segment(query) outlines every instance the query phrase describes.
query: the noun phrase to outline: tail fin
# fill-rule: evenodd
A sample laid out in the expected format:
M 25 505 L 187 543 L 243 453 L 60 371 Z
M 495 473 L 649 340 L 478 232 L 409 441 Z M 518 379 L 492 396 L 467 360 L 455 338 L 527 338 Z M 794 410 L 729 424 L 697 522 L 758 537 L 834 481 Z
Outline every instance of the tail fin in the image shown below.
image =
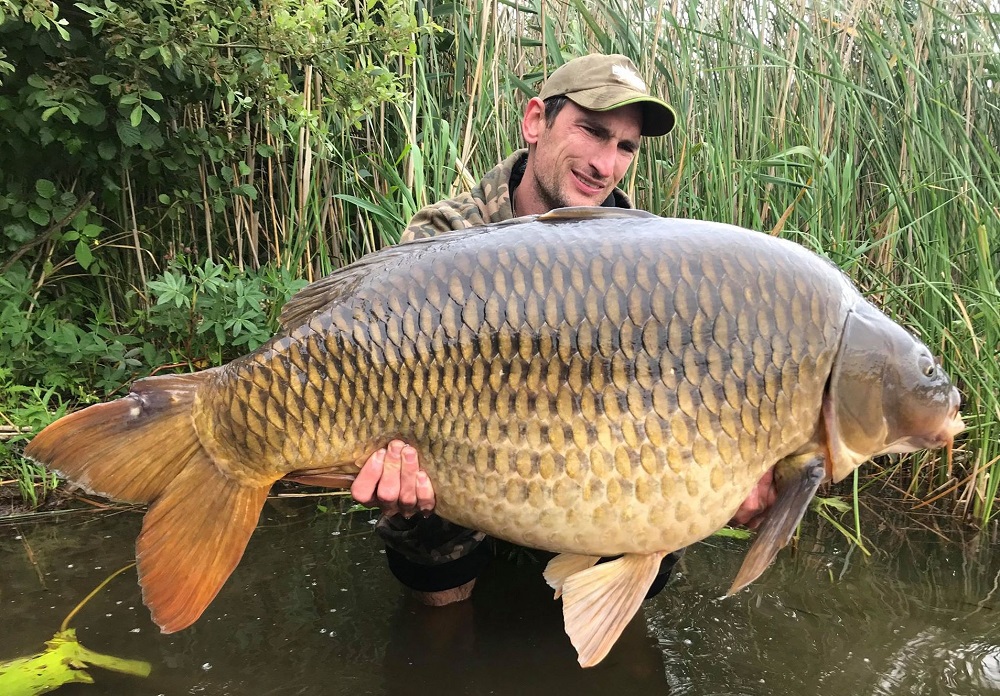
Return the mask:
M 150 503 L 137 544 L 138 573 L 144 599 L 161 631 L 171 633 L 187 627 L 197 619 L 215 596 L 240 560 L 270 488 L 243 486 L 220 471 L 200 442 L 191 415 L 197 388 L 207 378 L 209 371 L 194 374 L 153 377 L 136 382 L 130 395 L 113 402 L 95 405 L 65 417 L 44 429 L 27 447 L 24 454 L 93 493 L 120 500 Z

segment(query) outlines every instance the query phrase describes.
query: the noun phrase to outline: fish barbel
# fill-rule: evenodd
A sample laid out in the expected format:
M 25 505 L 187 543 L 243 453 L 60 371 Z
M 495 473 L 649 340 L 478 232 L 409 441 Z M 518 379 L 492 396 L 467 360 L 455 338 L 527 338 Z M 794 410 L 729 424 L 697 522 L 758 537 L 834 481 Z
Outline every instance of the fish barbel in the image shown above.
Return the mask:
M 271 484 L 282 477 L 345 486 L 369 455 L 395 437 L 414 445 L 435 489 L 438 515 L 515 543 L 560 553 L 545 569 L 545 578 L 563 598 L 566 629 L 584 667 L 600 662 L 638 608 L 665 554 L 703 539 L 725 525 L 762 475 L 774 466 L 779 495 L 730 591 L 757 578 L 788 539 L 821 481 L 841 479 L 874 454 L 947 446 L 962 428 L 958 392 L 924 345 L 870 304 L 832 263 L 791 242 L 727 225 L 600 209 L 571 209 L 407 243 L 370 255 L 303 290 L 284 307 L 279 335 L 250 355 L 202 372 L 138 380 L 127 397 L 68 415 L 40 432 L 25 454 L 95 494 L 150 504 L 136 547 L 144 601 L 164 633 L 183 629 L 198 619 L 244 553 Z M 600 556 L 622 557 L 596 566 Z

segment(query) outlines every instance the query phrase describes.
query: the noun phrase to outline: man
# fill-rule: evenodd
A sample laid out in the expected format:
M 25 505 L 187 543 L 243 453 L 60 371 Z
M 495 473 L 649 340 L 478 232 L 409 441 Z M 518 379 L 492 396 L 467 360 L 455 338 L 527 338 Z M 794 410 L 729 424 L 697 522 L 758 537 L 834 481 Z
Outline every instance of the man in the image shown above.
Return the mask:
M 419 210 L 402 235 L 403 241 L 571 206 L 633 207 L 618 185 L 634 159 L 642 136 L 663 136 L 673 129 L 676 117 L 670 106 L 650 94 L 632 62 L 625 56 L 595 54 L 573 59 L 552 73 L 537 96 L 528 101 L 520 128 L 528 148 L 516 152 L 487 174 L 473 191 Z M 353 497 L 363 504 L 378 504 L 384 513 L 376 529 L 385 542 L 390 571 L 425 604 L 439 606 L 469 598 L 477 575 L 489 559 L 484 534 L 455 525 L 430 514 L 435 502 L 428 476 L 420 468 L 415 448 L 395 440 L 369 458 L 351 488 Z M 747 523 L 774 499 L 770 478 L 765 479 L 741 508 L 735 522 Z M 655 594 L 665 583 L 680 553 L 667 556 L 650 594 Z

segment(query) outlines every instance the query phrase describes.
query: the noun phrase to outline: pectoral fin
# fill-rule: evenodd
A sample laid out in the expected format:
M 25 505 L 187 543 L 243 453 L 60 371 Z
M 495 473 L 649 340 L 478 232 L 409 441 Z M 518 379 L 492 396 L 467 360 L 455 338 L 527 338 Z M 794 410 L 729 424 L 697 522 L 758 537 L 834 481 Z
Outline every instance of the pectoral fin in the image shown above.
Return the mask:
M 810 457 L 793 478 L 782 477 L 778 484 L 778 496 L 758 530 L 757 536 L 727 594 L 731 596 L 753 582 L 771 563 L 779 550 L 787 544 L 803 516 L 807 507 L 825 476 L 825 463 L 823 457 Z
M 555 590 L 555 600 L 561 596 L 564 583 L 569 576 L 587 569 L 593 566 L 599 561 L 601 557 L 564 553 L 557 556 L 549 561 L 543 573 L 544 580 Z
M 578 661 L 582 667 L 589 667 L 597 664 L 604 658 L 638 609 L 659 570 L 662 559 L 666 552 L 647 555 L 627 554 L 621 558 L 577 572 L 565 578 L 562 585 L 565 630 L 578 654 Z

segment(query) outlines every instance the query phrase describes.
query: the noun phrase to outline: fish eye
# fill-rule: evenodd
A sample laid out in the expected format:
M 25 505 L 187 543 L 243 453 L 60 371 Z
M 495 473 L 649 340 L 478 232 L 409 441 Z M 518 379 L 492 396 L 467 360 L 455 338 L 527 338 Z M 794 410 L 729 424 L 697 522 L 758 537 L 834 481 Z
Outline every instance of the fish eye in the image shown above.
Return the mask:
M 929 355 L 922 355 L 918 362 L 918 368 L 926 378 L 930 378 L 935 375 L 937 368 L 935 361 Z

